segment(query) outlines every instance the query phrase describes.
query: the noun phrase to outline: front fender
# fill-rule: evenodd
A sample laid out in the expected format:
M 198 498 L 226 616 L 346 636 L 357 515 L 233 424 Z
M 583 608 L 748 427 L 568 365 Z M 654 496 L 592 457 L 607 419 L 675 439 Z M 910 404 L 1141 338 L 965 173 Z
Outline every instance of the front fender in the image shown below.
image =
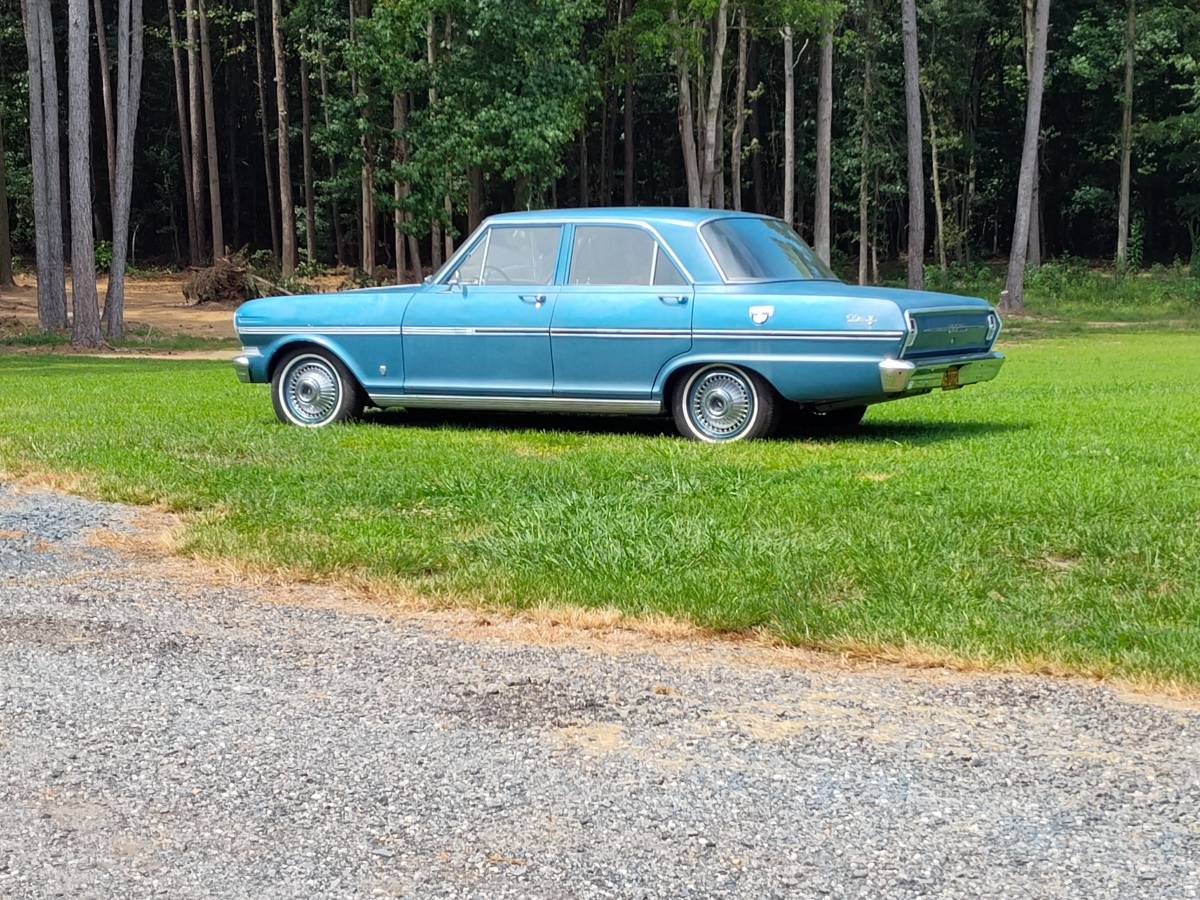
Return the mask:
M 338 358 L 362 385 L 366 386 L 370 381 L 368 375 L 343 340 L 326 335 L 298 332 L 275 337 L 264 343 L 254 346 L 247 344 L 245 349 L 257 349 L 258 355 L 248 355 L 249 381 L 255 383 L 265 383 L 269 382 L 276 363 L 292 348 L 304 345 L 321 347 Z

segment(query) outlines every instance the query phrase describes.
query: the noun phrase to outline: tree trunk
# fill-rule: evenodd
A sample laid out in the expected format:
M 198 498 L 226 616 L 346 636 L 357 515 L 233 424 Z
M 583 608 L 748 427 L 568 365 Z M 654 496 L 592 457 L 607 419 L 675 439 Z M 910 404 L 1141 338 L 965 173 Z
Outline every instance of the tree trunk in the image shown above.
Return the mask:
M 276 181 L 276 170 L 271 158 L 269 127 L 268 123 L 270 118 L 265 85 L 266 71 L 264 43 L 265 39 L 259 0 L 254 0 L 255 40 L 255 51 L 259 116 L 263 161 L 268 197 L 269 216 L 271 225 L 273 255 L 277 262 L 282 259 L 282 244 L 281 221 Z
M 286 59 L 282 23 L 282 0 L 272 0 L 272 30 L 275 70 L 280 209 L 282 245 L 281 274 L 284 279 L 294 276 L 296 264 L 296 242 L 289 145 L 289 117 L 287 91 Z
M 393 176 L 393 231 L 396 280 L 397 284 L 403 284 L 407 267 L 406 252 L 406 238 L 403 227 L 405 216 L 402 204 L 407 194 L 407 185 L 398 172 Z M 398 167 L 408 162 L 404 134 L 406 125 L 407 113 L 404 95 L 399 92 L 394 92 L 393 99 L 394 161 Z
M 468 166 L 468 233 L 473 233 L 480 225 L 482 218 L 483 183 L 481 166 L 476 165 Z
M 734 121 L 731 137 L 730 160 L 731 204 L 734 210 L 742 210 L 742 163 L 743 141 L 747 114 L 746 101 L 747 76 L 749 47 L 749 37 L 745 6 L 739 8 L 737 69 L 736 76 Z
M 939 150 L 935 111 L 928 91 L 924 91 L 925 100 L 928 117 L 932 172 L 931 174 L 935 208 L 936 232 L 936 248 L 941 272 L 945 273 L 947 269 L 944 232 L 944 209 L 942 199 L 940 179 Z
M 925 222 L 921 115 L 916 10 L 915 0 L 902 0 L 903 53 L 907 142 L 909 210 L 908 219 L 907 286 L 912 289 L 923 289 L 924 235 Z
M 431 222 L 430 230 L 432 266 L 436 270 L 442 265 L 443 257 L 442 231 L 440 223 L 435 216 Z M 426 32 L 426 43 L 427 61 L 431 74 L 436 64 L 436 24 L 434 11 L 428 13 Z M 429 106 L 431 110 L 437 107 L 437 90 L 431 85 L 428 92 Z
M 579 207 L 589 207 L 589 183 L 588 160 L 587 129 L 586 122 L 580 132 L 579 155 Z
M 181 160 L 182 164 L 188 233 L 189 261 L 193 266 L 200 262 L 201 252 L 196 217 L 196 202 L 192 177 L 192 166 L 190 149 L 186 90 L 175 4 L 176 0 L 167 0 L 168 16 L 175 83 L 177 122 L 179 131 Z M 115 170 L 115 153 L 114 149 L 114 174 Z
M 1042 252 L 1040 186 L 1040 166 L 1035 158 L 1033 174 L 1032 199 L 1032 209 L 1029 227 L 1029 244 L 1026 263 L 1030 267 L 1040 267 Z M 1034 0 L 1024 0 L 1025 57 L 1027 78 L 1032 78 L 1033 35 L 1034 23 Z
M 703 155 L 703 166 L 701 180 L 701 206 L 712 206 L 715 177 L 715 166 L 720 163 L 716 155 L 722 93 L 722 83 L 728 26 L 728 0 L 719 0 L 715 24 L 715 31 L 709 76 L 710 80 L 704 122 Z
M 36 249 L 38 322 L 44 330 L 62 330 L 68 325 L 63 259 L 61 186 L 60 177 L 57 81 L 49 0 L 22 0 L 28 64 L 29 113 Z
M 767 210 L 766 195 L 766 178 L 764 160 L 761 144 L 761 99 L 757 90 L 755 90 L 748 117 L 751 144 L 755 149 L 751 156 L 751 178 L 755 212 L 762 213 Z M 747 77 L 748 83 L 757 83 L 758 48 L 753 42 L 751 43 Z
M 362 166 L 360 182 L 361 228 L 360 266 L 369 278 L 373 278 L 376 265 L 375 251 L 376 247 L 374 181 L 374 152 L 366 117 L 366 103 L 361 103 L 360 108 L 360 149 L 362 157 Z M 358 13 L 355 0 L 350 0 L 350 33 L 351 45 L 357 41 L 356 20 Z M 352 76 L 352 90 L 357 98 L 363 88 L 356 76 Z M 369 7 L 363 15 L 369 15 Z
M 118 0 L 117 48 L 116 125 L 117 146 L 116 159 L 116 206 L 113 217 L 112 259 L 103 313 L 104 331 L 112 338 L 121 338 L 124 332 L 124 279 L 129 247 L 129 230 L 132 190 L 134 141 L 140 105 L 144 39 L 142 0 Z
M 443 195 L 443 206 L 445 214 L 444 242 L 446 259 L 450 258 L 455 250 L 453 226 L 453 211 L 451 194 L 448 192 Z M 452 31 L 452 13 L 447 9 L 444 28 L 444 46 L 449 47 L 451 43 Z
M 213 258 L 224 255 L 225 249 L 218 161 L 212 64 L 206 4 L 206 0 L 197 0 L 199 10 L 203 83 L 204 116 L 210 209 L 210 222 Z
M 77 346 L 98 347 L 103 343 L 100 326 L 96 281 L 92 211 L 90 146 L 89 19 L 88 0 L 69 0 L 67 9 L 68 21 L 68 140 L 70 199 L 73 322 L 72 343 Z
M 795 214 L 795 192 L 794 188 L 795 144 L 794 126 L 795 122 L 794 56 L 793 41 L 793 31 L 791 25 L 784 25 L 783 30 L 784 97 L 785 101 L 784 122 L 784 157 L 782 219 L 794 228 Z
M 863 285 L 869 283 L 869 256 L 872 232 L 871 228 L 869 194 L 871 143 L 871 121 L 873 106 L 873 73 L 874 55 L 873 12 L 871 0 L 866 0 L 864 7 L 864 17 L 863 28 L 865 45 L 863 79 L 863 96 L 861 112 L 859 208 L 859 230 L 858 241 L 859 249 L 858 284 Z
M 1118 268 L 1125 269 L 1127 262 L 1130 207 L 1131 161 L 1135 49 L 1137 17 L 1135 0 L 1127 0 L 1127 17 L 1125 35 L 1124 81 L 1122 103 L 1120 176 L 1116 262 Z
M 675 66 L 677 70 L 678 92 L 678 128 L 680 134 L 689 206 L 698 207 L 702 205 L 701 176 L 697 153 L 695 134 L 695 122 L 692 104 L 690 77 L 686 52 L 681 48 L 676 50 Z M 672 23 L 677 30 L 680 26 L 676 9 L 673 5 L 670 14 Z
M 633 74 L 634 57 L 632 44 L 626 40 L 624 61 L 626 72 L 624 87 L 624 128 L 623 141 L 624 159 L 623 182 L 623 202 L 626 207 L 633 206 L 635 202 L 635 189 L 634 101 Z M 633 11 L 634 0 L 625 0 L 625 19 L 628 20 Z
M 830 260 L 831 176 L 833 46 L 833 23 L 831 19 L 823 25 L 818 80 L 816 167 L 816 188 L 814 210 L 814 248 L 818 257 L 828 264 Z
M 242 214 L 242 198 L 243 180 L 240 176 L 239 167 L 240 154 L 238 140 L 240 136 L 238 108 L 241 93 L 234 90 L 235 68 L 232 60 L 228 60 L 225 69 L 225 88 L 226 92 L 225 119 L 227 174 L 231 205 L 229 242 L 232 247 L 241 247 L 240 234 Z M 233 39 L 240 42 L 240 29 L 234 34 Z
M 318 48 L 322 111 L 327 132 L 332 129 L 329 105 L 329 93 L 323 35 L 318 33 Z M 340 217 L 339 206 L 335 193 L 331 199 L 331 216 L 334 230 L 336 263 L 342 264 L 345 259 L 345 241 Z M 337 173 L 336 162 L 331 152 L 329 159 L 329 165 L 331 180 L 335 178 Z
M 189 115 L 192 174 L 197 230 L 197 241 L 204 251 L 206 218 L 204 210 L 204 174 L 203 121 L 200 58 L 200 30 L 195 6 L 196 0 L 185 0 L 185 11 L 188 42 L 189 104 Z
M 12 265 L 9 210 L 7 193 L 4 130 L 2 110 L 0 110 L 0 288 L 13 286 L 15 282 Z
M 1006 285 L 1000 304 L 1002 309 L 1012 312 L 1024 310 L 1023 295 L 1026 254 L 1029 243 L 1029 231 L 1031 215 L 1045 65 L 1050 0 L 1038 0 L 1033 34 L 1033 49 L 1030 73 L 1024 138 L 1013 235 Z
M 314 181 L 311 134 L 311 103 L 308 64 L 302 53 L 299 58 L 302 107 L 302 155 L 305 208 L 306 258 L 311 265 L 317 258 Z
M 102 0 L 94 0 L 93 6 L 94 10 L 101 88 L 105 125 L 109 203 L 110 215 L 115 204 L 115 128 L 113 115 L 112 93 L 105 22 L 103 12 Z

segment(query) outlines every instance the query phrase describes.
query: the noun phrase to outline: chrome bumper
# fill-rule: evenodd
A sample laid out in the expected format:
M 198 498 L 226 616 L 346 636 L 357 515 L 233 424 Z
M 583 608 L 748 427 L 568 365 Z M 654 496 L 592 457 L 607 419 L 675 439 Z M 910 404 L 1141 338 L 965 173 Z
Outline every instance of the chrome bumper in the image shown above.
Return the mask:
M 248 348 L 243 346 L 242 353 L 232 359 L 238 380 L 244 383 L 251 383 L 251 358 L 261 356 L 261 351 L 255 347 Z
M 890 394 L 938 388 L 953 389 L 966 385 L 995 379 L 1006 357 L 998 351 L 977 355 L 934 358 L 918 360 L 888 359 L 879 363 L 881 385 L 884 392 Z

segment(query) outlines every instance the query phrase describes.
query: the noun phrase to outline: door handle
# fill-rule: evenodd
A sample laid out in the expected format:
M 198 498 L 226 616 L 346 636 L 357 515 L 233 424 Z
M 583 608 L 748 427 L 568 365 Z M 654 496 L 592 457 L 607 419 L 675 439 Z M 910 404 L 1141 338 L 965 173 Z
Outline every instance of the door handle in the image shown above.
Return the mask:
M 545 294 L 523 294 L 518 296 L 522 302 L 533 305 L 540 306 L 545 303 L 547 298 Z
M 684 295 L 659 295 L 658 299 L 664 304 L 669 305 L 683 305 L 687 303 L 688 298 Z

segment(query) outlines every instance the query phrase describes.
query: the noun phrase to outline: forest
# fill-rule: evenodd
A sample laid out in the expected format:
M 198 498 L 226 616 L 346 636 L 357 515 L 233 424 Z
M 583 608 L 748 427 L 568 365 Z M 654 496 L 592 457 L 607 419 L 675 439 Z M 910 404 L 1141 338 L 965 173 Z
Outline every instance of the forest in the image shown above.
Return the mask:
M 129 267 L 202 267 L 237 253 L 283 286 L 338 265 L 363 284 L 417 278 L 443 261 L 482 218 L 497 211 L 545 206 L 686 205 L 753 210 L 784 218 L 847 278 L 873 283 L 906 271 L 909 286 L 921 286 L 925 272 L 1009 259 L 1009 303 L 1019 308 L 1024 267 L 1063 257 L 1105 262 L 1121 272 L 1158 263 L 1200 269 L 1200 3 L 1191 0 L 672 0 L 180 0 L 4 0 L 0 14 L 0 287 L 20 268 L 37 271 L 39 315 L 45 328 L 71 328 L 78 344 L 121 334 L 123 275 Z M 82 272 L 112 272 L 104 299 L 79 279 Z M 72 316 L 67 315 L 67 271 L 73 273 Z

